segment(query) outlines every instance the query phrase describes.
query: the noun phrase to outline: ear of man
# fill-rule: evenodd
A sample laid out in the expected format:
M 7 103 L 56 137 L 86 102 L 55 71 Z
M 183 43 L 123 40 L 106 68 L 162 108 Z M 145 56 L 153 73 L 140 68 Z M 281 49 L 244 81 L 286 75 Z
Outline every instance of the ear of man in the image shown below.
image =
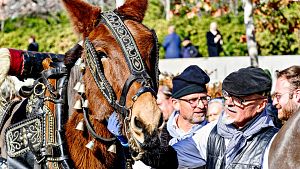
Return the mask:
M 180 105 L 178 100 L 173 98 L 172 97 L 172 102 L 174 109 L 178 111 L 180 109 Z
M 296 102 L 299 103 L 300 103 L 300 89 L 296 89 L 295 92 Z
M 257 107 L 258 107 L 257 110 L 258 113 L 262 112 L 266 106 L 268 101 L 266 100 L 268 99 L 264 99 L 261 101 L 260 102 Z

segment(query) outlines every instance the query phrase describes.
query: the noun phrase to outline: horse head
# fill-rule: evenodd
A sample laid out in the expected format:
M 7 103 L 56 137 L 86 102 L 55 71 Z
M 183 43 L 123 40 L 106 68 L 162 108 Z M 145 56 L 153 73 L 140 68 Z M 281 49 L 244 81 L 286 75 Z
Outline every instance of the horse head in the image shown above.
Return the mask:
M 107 134 L 107 129 L 101 129 L 102 123 L 106 121 L 112 112 L 116 111 L 119 115 L 120 119 L 123 123 L 123 134 L 127 137 L 134 159 L 141 159 L 143 152 L 155 147 L 159 144 L 158 133 L 163 124 L 162 114 L 156 103 L 156 94 L 158 77 L 157 62 L 158 56 L 156 42 L 156 37 L 153 32 L 141 23 L 144 17 L 148 2 L 145 0 L 140 1 L 132 0 L 127 0 L 124 5 L 115 10 L 113 13 L 101 12 L 101 8 L 89 4 L 80 0 L 66 0 L 62 1 L 70 16 L 72 22 L 76 31 L 81 34 L 84 41 L 84 50 L 81 57 L 86 67 L 82 76 L 82 81 L 85 85 L 84 100 L 88 100 L 88 112 L 82 111 L 88 114 L 86 122 L 88 126 L 90 122 L 96 134 L 105 137 L 112 137 L 111 134 Z M 83 117 L 82 112 L 77 112 L 72 115 L 71 122 L 80 121 Z M 74 145 L 75 137 L 80 135 L 67 135 L 67 141 Z M 91 137 L 90 136 L 86 138 L 87 142 Z

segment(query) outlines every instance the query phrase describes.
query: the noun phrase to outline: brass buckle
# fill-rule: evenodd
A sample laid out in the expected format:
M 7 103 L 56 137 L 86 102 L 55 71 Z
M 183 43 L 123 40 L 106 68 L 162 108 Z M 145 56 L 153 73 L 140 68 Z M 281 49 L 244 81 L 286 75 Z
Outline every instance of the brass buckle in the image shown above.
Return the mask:
M 40 95 L 44 94 L 46 88 L 44 84 L 39 82 L 40 83 L 37 83 L 34 87 L 33 91 L 36 96 L 40 96 Z

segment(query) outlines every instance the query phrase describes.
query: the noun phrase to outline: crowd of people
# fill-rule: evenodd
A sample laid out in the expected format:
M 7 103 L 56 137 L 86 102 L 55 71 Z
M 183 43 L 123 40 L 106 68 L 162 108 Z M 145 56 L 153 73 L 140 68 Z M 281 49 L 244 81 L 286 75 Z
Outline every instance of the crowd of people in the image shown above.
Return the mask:
M 191 58 L 202 57 L 202 56 L 198 49 L 198 46 L 195 46 L 190 39 L 190 36 L 185 37 L 182 42 L 180 38 L 180 37 L 176 32 L 175 26 L 171 25 L 168 29 L 168 35 L 165 37 L 162 45 L 165 51 L 165 57 L 166 59 L 179 58 Z M 222 46 L 223 44 L 223 39 L 216 22 L 212 22 L 210 25 L 210 29 L 209 30 L 206 34 L 207 48 L 209 56 L 209 57 L 213 57 L 220 56 L 220 54 L 223 50 Z
M 158 93 L 158 104 L 163 113 L 166 124 L 165 128 L 162 132 L 161 136 L 163 143 L 158 151 L 150 152 L 145 153 L 142 161 L 145 166 L 150 166 L 156 168 L 209 168 L 213 169 L 218 168 L 268 168 L 268 155 L 272 141 L 283 124 L 295 113 L 300 110 L 300 66 L 295 65 L 277 72 L 277 79 L 275 83 L 275 90 L 271 94 L 272 80 L 267 71 L 260 68 L 251 67 L 243 68 L 231 73 L 222 81 L 222 97 L 211 98 L 208 94 L 207 87 L 210 80 L 209 76 L 199 67 L 195 65 L 191 65 L 185 69 L 182 73 L 172 78 L 172 86 L 160 85 L 160 89 Z M 110 118 L 108 124 L 118 119 Z

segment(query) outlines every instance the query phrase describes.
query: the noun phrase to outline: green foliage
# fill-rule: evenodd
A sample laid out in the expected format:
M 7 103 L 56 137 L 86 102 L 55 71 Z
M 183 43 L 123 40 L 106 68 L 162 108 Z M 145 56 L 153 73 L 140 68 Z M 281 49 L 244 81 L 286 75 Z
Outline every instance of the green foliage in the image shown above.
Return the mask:
M 160 19 L 164 18 L 165 14 L 163 5 L 159 2 L 161 1 L 155 0 L 150 0 L 149 3 L 146 15 L 144 20 L 149 20 L 149 21 L 153 20 Z
M 0 34 L 0 47 L 16 48 L 17 49 L 27 50 L 28 42 L 28 38 L 32 35 L 36 36 L 36 40 L 39 44 L 39 48 L 41 52 L 64 53 L 69 49 L 76 43 L 77 37 L 73 32 L 72 28 L 70 24 L 67 16 L 63 13 L 59 13 L 51 16 L 44 16 L 38 17 L 34 16 L 22 17 L 19 18 L 6 20 L 4 30 Z
M 295 3 L 291 2 L 291 3 L 283 1 L 277 0 L 272 0 L 266 4 L 262 4 L 257 8 L 260 10 L 258 14 L 254 15 L 256 20 L 257 33 L 256 34 L 257 40 L 261 51 L 261 55 L 299 54 L 300 54 L 300 42 L 299 38 L 300 33 L 299 28 L 300 30 L 300 4 L 295 2 Z
M 223 17 L 215 18 L 208 16 L 196 17 L 189 19 L 185 17 L 175 16 L 168 22 L 163 19 L 156 19 L 154 23 L 153 20 L 146 20 L 145 18 L 144 24 L 145 24 L 154 29 L 155 29 L 159 40 L 159 44 L 162 44 L 164 37 L 168 34 L 167 31 L 169 25 L 175 25 L 176 31 L 182 39 L 187 36 L 189 36 L 194 45 L 198 46 L 199 52 L 204 56 L 208 56 L 206 41 L 206 33 L 209 29 L 209 26 L 212 21 L 216 21 L 218 23 L 220 32 L 223 36 L 224 45 L 223 46 L 224 52 L 221 53 L 222 56 L 243 56 L 247 55 L 247 47 L 246 43 L 240 43 L 240 37 L 245 34 L 245 30 L 243 22 L 243 14 L 241 13 L 237 16 L 230 14 L 222 16 Z M 162 59 L 164 55 L 164 51 L 162 47 L 160 47 L 160 56 Z
M 212 17 L 209 13 L 201 12 L 201 15 L 189 19 L 184 12 L 188 10 L 184 6 L 180 11 L 181 15 L 175 15 L 170 21 L 166 21 L 164 8 L 160 1 L 155 0 L 151 0 L 143 23 L 156 31 L 158 38 L 159 44 L 162 44 L 164 38 L 167 34 L 168 25 L 175 25 L 178 33 L 182 39 L 188 35 L 195 46 L 199 46 L 199 51 L 204 57 L 208 56 L 206 41 L 206 33 L 209 29 L 210 23 L 214 21 L 218 22 L 219 29 L 223 37 L 223 46 L 224 52 L 221 53 L 222 56 L 248 56 L 246 43 L 240 41 L 241 37 L 245 35 L 245 30 L 243 12 L 239 12 L 237 16 L 230 13 L 219 17 Z M 4 30 L 0 32 L 0 47 L 16 48 L 26 50 L 28 43 L 28 39 L 31 35 L 35 35 L 40 47 L 40 51 L 45 52 L 64 53 L 75 44 L 79 38 L 74 32 L 66 14 L 64 13 L 58 13 L 47 16 L 29 16 L 6 20 Z M 261 55 L 272 55 L 295 54 L 300 54 L 300 42 L 299 38 L 300 22 L 300 3 L 279 4 L 280 0 L 271 0 L 272 7 L 276 6 L 276 9 L 269 6 L 262 5 L 257 7 L 261 14 L 255 13 L 256 39 L 260 47 Z M 164 59 L 164 50 L 160 46 L 160 57 Z

